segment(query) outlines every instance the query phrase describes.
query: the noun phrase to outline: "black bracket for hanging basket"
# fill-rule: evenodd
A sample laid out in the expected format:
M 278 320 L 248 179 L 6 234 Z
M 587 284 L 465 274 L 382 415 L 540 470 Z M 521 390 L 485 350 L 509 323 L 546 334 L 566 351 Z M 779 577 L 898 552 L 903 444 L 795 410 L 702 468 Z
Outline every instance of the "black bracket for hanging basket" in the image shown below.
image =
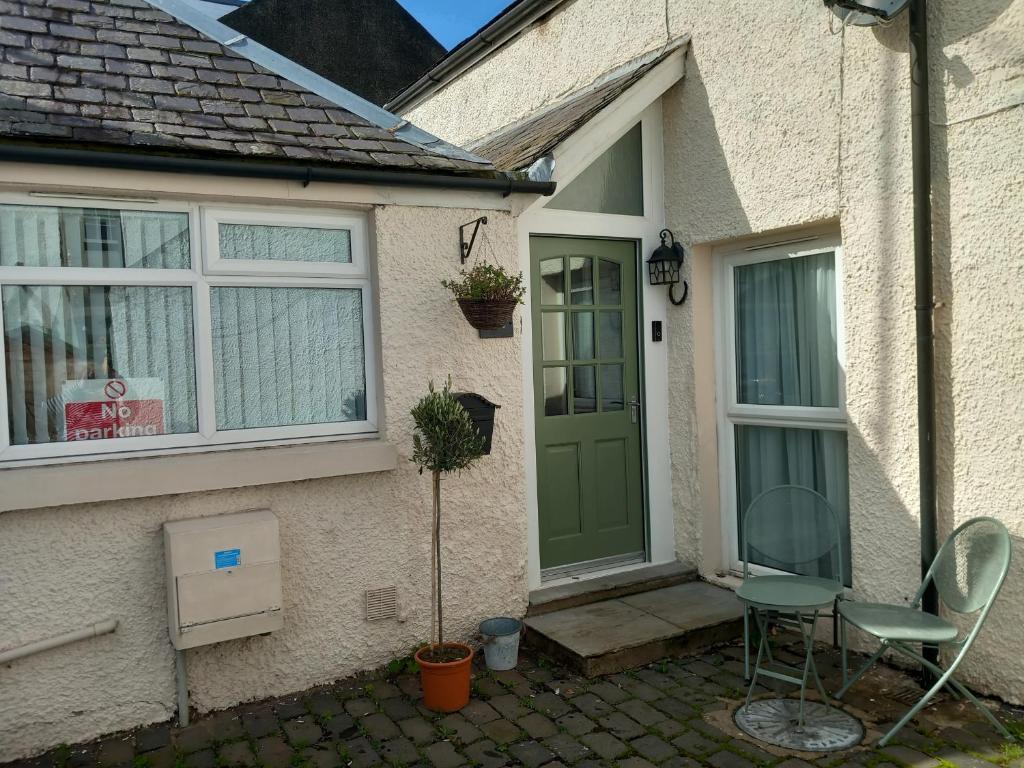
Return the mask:
M 464 265 L 471 255 L 480 226 L 488 224 L 488 220 L 486 216 L 482 216 L 459 227 L 460 247 L 460 255 L 461 263 Z M 469 226 L 473 226 L 473 231 L 467 244 L 465 237 L 465 231 Z

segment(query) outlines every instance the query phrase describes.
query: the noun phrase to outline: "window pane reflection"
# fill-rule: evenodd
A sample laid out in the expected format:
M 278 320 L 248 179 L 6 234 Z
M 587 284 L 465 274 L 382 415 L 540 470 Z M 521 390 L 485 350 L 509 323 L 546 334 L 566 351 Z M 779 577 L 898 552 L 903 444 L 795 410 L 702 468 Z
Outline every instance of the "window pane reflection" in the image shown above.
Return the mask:
M 564 415 L 568 414 L 568 402 L 566 369 L 562 367 L 544 369 L 544 382 L 545 416 L 551 416 Z
M 40 206 L 0 205 L 0 266 L 107 268 L 186 269 L 190 266 L 189 218 L 187 213 Z
M 589 257 L 574 256 L 570 258 L 571 286 L 571 304 L 594 304 L 593 265 L 593 260 Z
M 575 312 L 573 316 L 573 356 L 575 360 L 590 360 L 595 358 L 594 317 L 594 312 Z
M 578 366 L 573 368 L 573 409 L 575 414 L 595 413 L 597 401 L 596 384 L 596 366 Z
M 119 438 L 196 432 L 198 427 L 193 346 L 192 293 L 189 287 L 95 286 L 4 286 L 2 292 L 10 438 L 13 445 Z
M 565 312 L 547 312 L 542 314 L 542 341 L 543 357 L 545 361 L 560 361 L 566 359 Z
M 795 258 L 782 259 L 737 267 L 734 272 L 735 285 L 737 402 L 746 404 L 824 407 L 837 407 L 839 403 L 839 365 L 838 361 L 835 256 L 832 251 Z
M 622 318 L 622 312 L 600 312 L 600 354 L 602 358 L 616 358 L 623 357 Z
M 540 266 L 540 299 L 542 305 L 557 305 L 564 304 L 565 280 L 563 258 L 554 258 L 541 261 Z
M 602 259 L 599 262 L 599 303 L 606 305 L 621 305 L 621 268 L 618 263 Z
M 606 364 L 601 366 L 601 411 L 623 411 L 624 403 L 623 366 L 619 364 Z
M 841 431 L 744 425 L 735 425 L 737 515 L 740 540 L 743 534 L 743 515 L 754 499 L 764 491 L 779 485 L 794 485 L 813 489 L 826 498 L 838 516 L 844 563 L 850 563 L 848 461 L 846 433 Z M 801 550 L 821 551 L 820 532 L 809 530 L 797 522 L 800 518 L 788 508 L 782 508 L 763 519 L 758 529 L 751 529 L 751 536 L 780 542 L 779 549 L 794 552 L 787 562 L 771 560 L 756 552 L 752 553 L 752 561 L 761 565 L 811 576 L 829 576 L 818 569 L 829 562 L 801 558 Z M 849 585 L 850 570 L 847 565 L 845 576 Z M 738 550 L 741 557 L 744 550 L 741 539 Z

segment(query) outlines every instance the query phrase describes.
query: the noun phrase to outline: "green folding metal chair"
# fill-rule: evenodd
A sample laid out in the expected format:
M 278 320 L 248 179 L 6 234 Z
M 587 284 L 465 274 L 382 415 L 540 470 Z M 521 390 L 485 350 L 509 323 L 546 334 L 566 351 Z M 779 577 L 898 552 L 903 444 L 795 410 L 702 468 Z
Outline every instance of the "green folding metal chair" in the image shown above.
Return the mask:
M 954 674 L 977 637 L 1002 586 L 1010 566 L 1012 549 L 1010 536 L 1002 523 L 991 517 L 979 517 L 959 526 L 943 544 L 922 583 L 911 606 L 844 601 L 840 603 L 843 686 L 834 698 L 840 699 L 888 649 L 912 658 L 935 675 L 937 681 L 888 733 L 879 742 L 880 747 L 885 745 L 945 686 L 954 696 L 968 698 L 1009 741 L 1013 738 L 1004 725 L 955 678 Z M 880 647 L 854 676 L 847 680 L 847 624 L 852 624 L 880 641 Z M 954 623 L 920 610 L 921 600 L 929 584 L 934 584 L 942 604 L 949 613 L 961 615 L 978 614 L 973 626 L 962 636 Z M 956 650 L 956 656 L 945 669 L 927 660 L 910 645 L 947 646 Z
M 762 492 L 751 503 L 743 516 L 743 578 L 746 586 L 751 580 L 757 582 L 757 591 L 771 603 L 771 592 L 778 592 L 779 602 L 795 589 L 806 588 L 827 592 L 829 601 L 837 600 L 843 593 L 843 556 L 838 516 L 826 498 L 813 489 L 795 485 L 780 485 Z M 747 680 L 752 680 L 750 669 L 750 619 L 753 615 L 762 638 L 766 642 L 767 622 L 762 620 L 763 611 L 748 605 L 744 613 L 744 673 Z M 802 616 L 794 620 L 769 610 L 773 615 L 773 621 L 804 631 L 805 620 Z M 768 662 L 773 663 L 770 644 L 759 643 L 758 661 L 755 665 L 757 673 L 780 677 L 759 669 L 762 652 Z M 786 575 L 752 575 L 751 565 L 769 568 Z M 820 680 L 815 669 L 815 681 L 820 690 Z M 742 598 L 745 590 L 742 586 L 736 594 Z M 793 678 L 781 676 L 785 681 Z

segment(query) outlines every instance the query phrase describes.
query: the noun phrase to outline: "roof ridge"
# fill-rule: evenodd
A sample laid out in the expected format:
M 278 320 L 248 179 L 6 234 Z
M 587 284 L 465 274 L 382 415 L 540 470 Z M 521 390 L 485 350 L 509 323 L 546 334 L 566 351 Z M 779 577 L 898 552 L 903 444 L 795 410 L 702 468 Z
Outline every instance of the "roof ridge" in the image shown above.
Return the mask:
M 204 34 L 230 51 L 298 85 L 388 132 L 398 140 L 404 141 L 428 152 L 448 158 L 491 166 L 489 161 L 439 138 L 396 115 L 289 59 L 180 0 L 144 0 L 150 5 Z

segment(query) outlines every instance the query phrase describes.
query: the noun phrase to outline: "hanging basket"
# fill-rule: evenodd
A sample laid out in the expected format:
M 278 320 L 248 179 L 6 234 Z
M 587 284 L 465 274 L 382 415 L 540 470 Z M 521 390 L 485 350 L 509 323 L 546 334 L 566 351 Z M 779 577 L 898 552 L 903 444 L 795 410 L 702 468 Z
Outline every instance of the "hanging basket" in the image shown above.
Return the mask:
M 458 299 L 457 301 L 465 317 L 472 327 L 478 330 L 499 330 L 505 327 L 512 319 L 518 300 L 463 299 Z

